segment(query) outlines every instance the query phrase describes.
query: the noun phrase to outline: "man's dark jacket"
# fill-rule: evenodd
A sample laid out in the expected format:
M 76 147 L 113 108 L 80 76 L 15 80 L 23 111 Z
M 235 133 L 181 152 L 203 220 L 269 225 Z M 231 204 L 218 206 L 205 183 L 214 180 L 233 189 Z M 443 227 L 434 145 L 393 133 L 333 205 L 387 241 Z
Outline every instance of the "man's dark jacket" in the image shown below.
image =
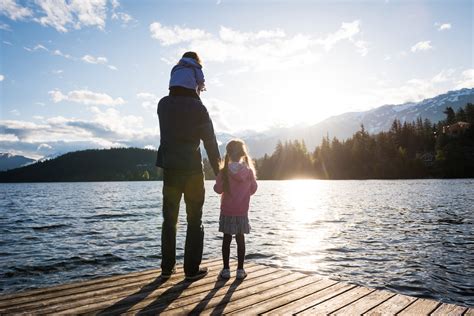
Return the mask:
M 219 166 L 220 156 L 212 122 L 206 108 L 199 99 L 182 96 L 166 96 L 159 101 L 157 110 L 160 124 L 160 146 L 158 152 L 156 165 L 161 168 L 192 173 L 197 172 L 202 172 L 203 168 L 200 147 L 200 142 L 202 139 L 210 162 L 215 174 L 218 174 Z

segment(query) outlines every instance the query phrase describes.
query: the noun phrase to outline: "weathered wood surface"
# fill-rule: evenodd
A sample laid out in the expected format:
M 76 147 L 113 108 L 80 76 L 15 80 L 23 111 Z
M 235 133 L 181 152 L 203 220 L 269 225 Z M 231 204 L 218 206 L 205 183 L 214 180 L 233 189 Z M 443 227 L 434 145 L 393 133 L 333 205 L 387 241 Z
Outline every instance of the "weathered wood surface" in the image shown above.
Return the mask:
M 154 315 L 158 314 L 173 315 L 201 314 L 206 315 L 234 314 L 243 315 L 289 315 L 293 314 L 320 315 L 326 314 L 337 315 L 474 315 L 473 308 L 443 303 L 427 299 L 411 297 L 385 291 L 372 289 L 319 277 L 248 262 L 246 266 L 248 276 L 244 281 L 235 280 L 236 261 L 232 261 L 231 268 L 233 275 L 230 280 L 218 280 L 217 276 L 221 268 L 221 261 L 217 259 L 203 261 L 203 266 L 209 267 L 210 271 L 205 278 L 192 282 L 185 282 L 182 267 L 178 268 L 176 274 L 166 281 L 161 281 L 159 269 L 108 277 L 0 296 L 0 314 L 42 314 L 69 315 L 73 314 L 106 315 L 127 314 Z

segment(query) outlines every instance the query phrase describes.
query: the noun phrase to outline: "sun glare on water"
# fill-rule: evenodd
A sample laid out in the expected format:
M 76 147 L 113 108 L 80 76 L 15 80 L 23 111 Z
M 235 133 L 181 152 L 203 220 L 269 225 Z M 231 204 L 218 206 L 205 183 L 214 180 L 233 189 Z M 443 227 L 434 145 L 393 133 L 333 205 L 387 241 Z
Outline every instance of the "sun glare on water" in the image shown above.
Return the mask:
M 325 240 L 334 228 L 329 225 L 318 225 L 319 222 L 324 222 L 327 218 L 332 216 L 325 204 L 325 193 L 329 190 L 326 182 L 315 180 L 293 180 L 286 183 L 286 188 L 287 192 L 285 201 L 289 208 L 290 213 L 292 217 L 288 221 L 288 232 L 293 238 L 291 248 L 292 254 L 289 258 L 291 265 L 296 266 L 303 270 L 314 270 L 316 266 L 315 262 L 322 261 L 323 258 L 319 250 L 327 247 Z M 310 226 L 316 228 L 306 229 L 301 229 L 305 226 Z

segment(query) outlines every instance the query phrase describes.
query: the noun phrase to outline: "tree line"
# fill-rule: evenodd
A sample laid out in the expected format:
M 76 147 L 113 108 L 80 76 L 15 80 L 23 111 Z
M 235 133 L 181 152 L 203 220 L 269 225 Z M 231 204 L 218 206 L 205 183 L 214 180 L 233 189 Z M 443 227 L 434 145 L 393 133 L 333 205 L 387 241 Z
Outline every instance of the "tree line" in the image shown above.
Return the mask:
M 257 175 L 259 179 L 275 180 L 299 178 L 340 179 L 397 179 L 438 177 L 436 178 L 474 177 L 474 105 L 470 103 L 456 112 L 450 106 L 444 111 L 446 119 L 436 123 L 420 118 L 413 122 L 402 122 L 394 120 L 389 131 L 373 134 L 369 134 L 363 126 L 351 137 L 342 141 L 336 138 L 324 137 L 320 145 L 315 148 L 313 152 L 308 151 L 304 141 L 297 140 L 282 142 L 278 142 L 273 153 L 256 160 Z M 443 127 L 460 121 L 469 123 L 470 127 L 455 136 L 443 132 Z
M 155 167 L 156 151 L 136 148 L 113 148 L 111 149 L 94 149 L 67 153 L 54 159 L 42 161 L 23 167 L 2 172 L 0 172 L 0 182 L 42 182 L 107 181 L 127 181 L 162 180 L 162 170 Z

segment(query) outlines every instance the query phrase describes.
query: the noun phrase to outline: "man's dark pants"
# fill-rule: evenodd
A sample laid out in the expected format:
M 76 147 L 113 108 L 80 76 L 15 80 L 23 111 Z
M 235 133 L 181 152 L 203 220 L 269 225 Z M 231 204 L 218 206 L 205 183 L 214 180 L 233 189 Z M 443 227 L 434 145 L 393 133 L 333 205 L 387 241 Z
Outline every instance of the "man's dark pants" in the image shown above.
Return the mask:
M 204 231 L 201 220 L 204 201 L 204 176 L 202 172 L 192 173 L 175 170 L 164 170 L 163 181 L 163 223 L 161 241 L 162 239 L 162 261 L 161 265 L 162 271 L 170 272 L 174 267 L 176 262 L 176 232 L 180 201 L 183 194 L 186 206 L 187 222 L 187 227 L 184 257 L 184 271 L 186 275 L 192 275 L 198 272 L 202 257 Z

